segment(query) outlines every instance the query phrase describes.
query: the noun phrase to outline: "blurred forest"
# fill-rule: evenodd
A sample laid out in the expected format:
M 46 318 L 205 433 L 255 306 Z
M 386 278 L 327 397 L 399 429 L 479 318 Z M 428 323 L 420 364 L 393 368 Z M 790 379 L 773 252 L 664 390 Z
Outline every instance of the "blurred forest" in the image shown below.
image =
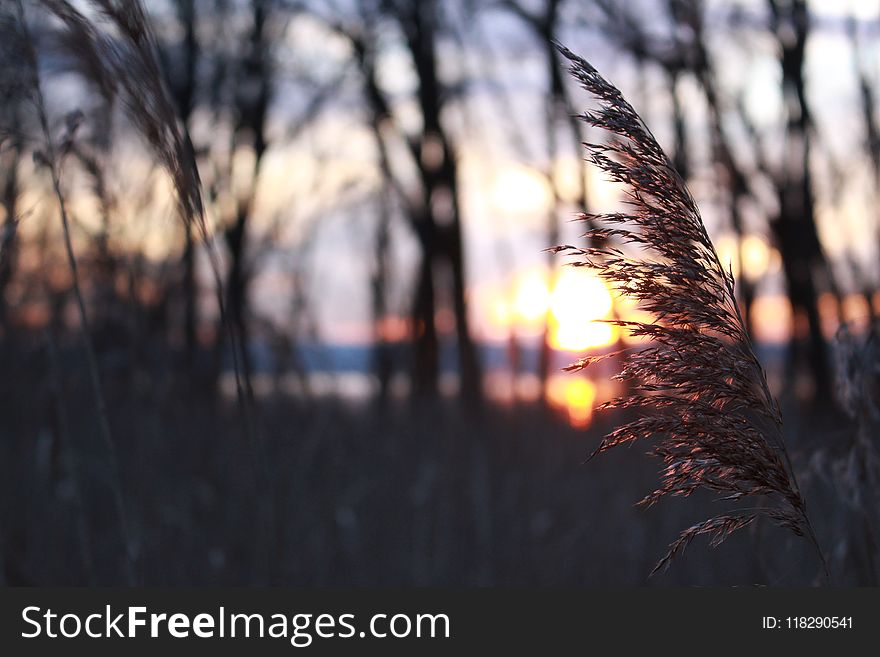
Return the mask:
M 577 212 L 610 212 L 621 205 L 620 190 L 583 158 L 582 142 L 603 139 L 577 117 L 591 102 L 568 77 L 555 41 L 583 55 L 625 92 L 688 182 L 724 264 L 736 275 L 741 308 L 786 419 L 786 435 L 837 584 L 880 584 L 876 451 L 880 406 L 877 318 L 880 307 L 880 2 L 821 0 L 153 0 L 140 4 L 111 0 L 0 0 L 0 584 L 169 585 L 248 584 L 379 586 L 811 584 L 819 575 L 808 547 L 770 527 L 756 526 L 713 551 L 698 543 L 665 574 L 645 579 L 667 544 L 708 507 L 700 494 L 643 511 L 632 505 L 656 486 L 656 468 L 637 447 L 581 464 L 618 418 L 592 409 L 621 392 L 612 361 L 584 374 L 560 371 L 580 355 L 609 352 L 639 341 L 605 319 L 639 318 L 641 312 L 591 274 L 570 268 L 544 249 L 578 240 Z

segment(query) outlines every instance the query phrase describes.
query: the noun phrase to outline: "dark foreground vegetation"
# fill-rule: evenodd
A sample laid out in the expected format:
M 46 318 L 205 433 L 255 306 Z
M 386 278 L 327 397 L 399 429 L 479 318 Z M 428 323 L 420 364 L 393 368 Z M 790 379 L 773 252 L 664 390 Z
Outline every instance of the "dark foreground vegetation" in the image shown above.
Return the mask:
M 209 397 L 168 377 L 157 382 L 122 380 L 108 384 L 108 403 L 115 435 L 134 583 L 148 585 L 273 584 L 338 586 L 453 585 L 809 585 L 819 580 L 819 568 L 809 545 L 781 530 L 758 524 L 710 551 L 700 539 L 666 573 L 647 579 L 647 574 L 680 530 L 718 510 L 717 502 L 670 499 L 647 511 L 633 505 L 657 485 L 656 469 L 640 447 L 611 452 L 598 461 L 582 463 L 617 417 L 604 418 L 590 430 L 577 430 L 540 407 L 487 408 L 479 418 L 467 419 L 452 402 L 394 406 L 385 413 L 332 401 L 302 403 L 284 396 L 262 400 L 258 421 L 266 456 L 261 466 L 234 403 Z M 0 463 L 3 577 L 6 584 L 111 584 L 126 581 L 113 503 L 114 487 L 76 352 L 60 356 L 67 366 L 58 381 L 26 374 L 46 370 L 47 351 L 41 347 L 4 354 L 3 371 L 13 366 L 25 376 L 4 380 Z M 793 452 L 823 545 L 834 558 L 836 584 L 865 583 L 872 575 L 854 526 L 859 514 L 842 502 L 829 464 L 847 451 L 847 425 L 789 412 Z

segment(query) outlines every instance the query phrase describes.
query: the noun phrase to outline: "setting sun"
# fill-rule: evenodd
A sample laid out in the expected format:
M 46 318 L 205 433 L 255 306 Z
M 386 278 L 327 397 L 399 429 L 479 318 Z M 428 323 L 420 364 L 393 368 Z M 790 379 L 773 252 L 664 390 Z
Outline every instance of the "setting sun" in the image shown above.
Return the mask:
M 522 328 L 531 329 L 543 327 L 545 320 L 549 325 L 549 342 L 554 349 L 577 352 L 613 344 L 619 335 L 617 327 L 604 321 L 611 317 L 613 302 L 611 293 L 605 283 L 594 273 L 585 269 L 565 268 L 559 274 L 551 291 L 548 284 L 549 274 L 542 270 L 532 270 L 520 276 L 516 286 L 511 308 L 512 312 L 507 315 L 507 320 Z
M 604 321 L 610 317 L 613 305 L 612 296 L 604 281 L 593 272 L 586 269 L 565 268 L 559 276 L 550 299 L 551 327 L 551 345 L 556 349 L 579 352 L 591 348 L 606 346 L 613 343 L 617 337 L 617 330 L 615 326 Z

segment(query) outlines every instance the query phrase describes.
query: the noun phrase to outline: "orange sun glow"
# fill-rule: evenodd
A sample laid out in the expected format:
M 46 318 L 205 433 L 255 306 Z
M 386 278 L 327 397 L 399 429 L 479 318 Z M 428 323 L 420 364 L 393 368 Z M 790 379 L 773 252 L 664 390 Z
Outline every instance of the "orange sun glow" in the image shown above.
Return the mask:
M 547 399 L 555 407 L 565 411 L 572 426 L 583 427 L 588 426 L 592 418 L 597 393 L 596 384 L 585 378 L 570 378 L 563 376 L 554 376 L 549 379 L 547 390 Z
M 546 317 L 550 330 L 549 340 L 553 349 L 579 352 L 612 344 L 618 339 L 617 327 L 601 320 L 610 319 L 613 303 L 612 296 L 604 281 L 595 273 L 586 269 L 566 268 L 557 276 L 551 291 L 548 284 L 548 276 L 542 271 L 532 271 L 522 276 L 517 284 L 513 305 L 514 315 L 511 319 L 522 326 L 531 327 L 542 324 Z

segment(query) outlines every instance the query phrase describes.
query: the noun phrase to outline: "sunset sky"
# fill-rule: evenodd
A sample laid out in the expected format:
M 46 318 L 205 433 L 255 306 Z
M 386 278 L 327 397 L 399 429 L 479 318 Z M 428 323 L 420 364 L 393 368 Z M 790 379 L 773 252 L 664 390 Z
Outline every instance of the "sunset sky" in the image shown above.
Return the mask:
M 616 329 L 598 321 L 610 317 L 611 297 L 602 282 L 574 272 L 552 273 L 547 267 L 545 228 L 553 200 L 550 176 L 554 176 L 563 201 L 576 197 L 579 153 L 570 148 L 554 162 L 546 162 L 543 122 L 545 77 L 542 58 L 530 35 L 513 16 L 487 9 L 473 18 L 457 17 L 473 39 L 444 44 L 441 66 L 448 85 L 466 83 L 470 92 L 452 104 L 445 118 L 456 141 L 466 238 L 470 312 L 478 338 L 503 342 L 514 332 L 525 339 L 539 337 L 544 317 L 549 313 L 553 346 L 574 351 L 615 341 Z M 278 61 L 285 66 L 271 115 L 273 132 L 287 135 L 306 102 L 301 86 L 333 82 L 339 89 L 314 122 L 270 150 L 264 164 L 255 213 L 255 234 L 277 238 L 265 251 L 254 285 L 255 311 L 283 323 L 290 316 L 291 272 L 304 274 L 321 336 L 328 342 L 364 343 L 373 336 L 366 283 L 372 253 L 362 247 L 372 239 L 377 183 L 374 142 L 365 123 L 357 118 L 360 89 L 356 72 L 346 67 L 348 44 L 312 17 L 293 20 Z M 862 23 L 862 33 L 877 35 L 880 2 L 812 1 L 816 27 L 809 43 L 807 80 L 819 130 L 815 168 L 824 173 L 830 160 L 838 165 L 843 182 L 835 186 L 830 175 L 816 175 L 818 219 L 823 246 L 840 267 L 840 279 L 853 292 L 846 259 L 855 259 L 869 276 L 878 276 L 878 203 L 869 191 L 870 174 L 861 151 L 857 88 L 853 73 L 853 54 L 843 21 L 853 12 Z M 789 318 L 779 274 L 780 261 L 759 208 L 746 218 L 749 234 L 744 245 L 745 263 L 739 263 L 737 243 L 719 210 L 707 144 L 704 103 L 694 85 L 683 89 L 695 174 L 691 187 L 723 262 L 759 285 L 758 339 L 780 341 L 788 334 Z M 753 123 L 769 132 L 782 121 L 779 73 L 772 42 L 760 29 L 727 27 L 732 7 L 756 21 L 762 16 L 763 2 L 709 2 L 709 25 L 725 103 L 741 97 Z M 641 73 L 590 25 L 588 16 L 574 16 L 565 41 L 601 69 L 633 101 L 663 145 L 670 140 L 669 101 L 662 76 L 650 66 Z M 112 154 L 126 173 L 113 179 L 118 190 L 143 189 L 166 201 L 167 212 L 144 217 L 136 207 L 120 208 L 130 221 L 116 238 L 156 258 L 164 256 L 178 228 L 165 179 L 150 168 L 138 147 L 121 145 Z M 415 82 L 404 50 L 390 43 L 379 63 L 380 80 L 394 101 L 395 119 L 404 127 L 419 121 L 408 91 Z M 392 313 L 407 315 L 416 244 L 400 215 L 392 225 Z M 602 212 L 619 208 L 619 190 L 590 169 L 588 188 L 591 208 Z M 564 242 L 576 242 L 582 227 L 572 221 L 575 205 L 564 202 L 559 210 Z M 876 81 L 880 72 L 877 39 L 863 39 L 865 66 Z M 196 145 L 211 142 L 210 117 L 195 115 L 192 132 Z M 86 228 L 95 213 L 87 194 L 73 201 L 77 217 Z M 250 168 L 252 155 L 242 150 L 233 155 L 234 170 Z M 81 99 L 71 85 L 60 104 L 74 105 Z M 632 2 L 637 11 L 652 12 L 652 2 Z M 865 311 L 855 300 L 849 306 L 853 320 Z M 157 20 L 161 34 L 163 11 L 157 2 Z M 505 119 L 504 105 L 512 104 L 511 120 Z M 741 127 L 731 122 L 731 134 L 741 136 Z M 38 192 L 32 192 L 31 207 L 39 206 Z M 588 108 L 586 94 L 574 96 Z M 201 172 L 209 184 L 211 171 Z

